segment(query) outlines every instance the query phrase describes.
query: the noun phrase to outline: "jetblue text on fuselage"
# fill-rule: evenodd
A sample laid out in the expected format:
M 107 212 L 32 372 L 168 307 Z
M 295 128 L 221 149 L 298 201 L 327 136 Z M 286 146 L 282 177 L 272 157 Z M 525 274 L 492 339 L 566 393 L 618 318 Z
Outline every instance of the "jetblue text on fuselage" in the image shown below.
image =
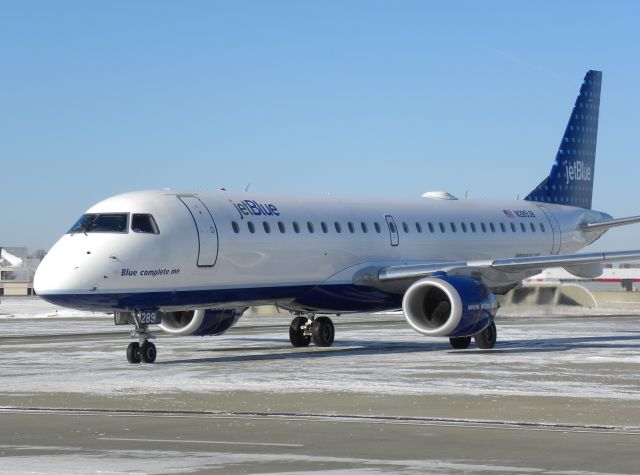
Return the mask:
M 245 200 L 235 203 L 230 200 L 240 215 L 241 220 L 245 216 L 279 216 L 280 214 L 276 206 L 270 203 L 259 203 L 254 200 Z
M 572 181 L 591 181 L 592 177 L 592 170 L 590 166 L 586 164 L 581 161 L 576 161 L 574 162 L 566 162 L 565 166 L 566 174 L 565 173 L 566 180 L 566 184 L 568 184 Z

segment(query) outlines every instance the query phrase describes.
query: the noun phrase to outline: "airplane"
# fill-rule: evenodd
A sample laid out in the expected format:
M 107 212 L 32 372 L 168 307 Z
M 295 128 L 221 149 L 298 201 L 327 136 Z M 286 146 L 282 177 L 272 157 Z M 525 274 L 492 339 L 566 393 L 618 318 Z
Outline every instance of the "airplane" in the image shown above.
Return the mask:
M 589 70 L 583 80 L 549 175 L 522 200 L 459 199 L 447 192 L 428 192 L 420 197 L 405 199 L 314 197 L 293 197 L 231 192 L 197 193 L 166 190 L 131 192 L 110 197 L 90 207 L 48 253 L 36 272 L 34 286 L 38 296 L 53 304 L 83 310 L 113 313 L 115 325 L 134 325 L 126 359 L 131 363 L 154 363 L 157 353 L 149 327 L 154 326 L 171 335 L 220 335 L 232 328 L 249 306 L 272 304 L 293 314 L 288 336 L 293 347 L 331 346 L 336 334 L 330 315 L 402 309 L 409 326 L 422 335 L 448 338 L 453 349 L 468 349 L 473 338 L 478 349 L 492 349 L 496 343 L 496 298 L 547 267 L 561 267 L 580 278 L 600 275 L 603 263 L 640 258 L 640 250 L 576 254 L 611 228 L 640 222 L 640 216 L 615 219 L 607 213 L 591 210 L 602 72 Z

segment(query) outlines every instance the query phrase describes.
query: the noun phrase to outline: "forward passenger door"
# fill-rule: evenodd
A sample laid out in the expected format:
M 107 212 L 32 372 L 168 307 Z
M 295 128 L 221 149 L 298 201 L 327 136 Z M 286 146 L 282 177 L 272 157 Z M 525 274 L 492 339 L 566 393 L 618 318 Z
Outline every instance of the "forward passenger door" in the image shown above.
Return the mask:
M 178 197 L 187 208 L 192 217 L 198 236 L 198 250 L 197 267 L 211 267 L 215 265 L 218 253 L 218 236 L 217 229 L 212 214 L 203 202 L 198 198 L 194 196 L 180 196 Z

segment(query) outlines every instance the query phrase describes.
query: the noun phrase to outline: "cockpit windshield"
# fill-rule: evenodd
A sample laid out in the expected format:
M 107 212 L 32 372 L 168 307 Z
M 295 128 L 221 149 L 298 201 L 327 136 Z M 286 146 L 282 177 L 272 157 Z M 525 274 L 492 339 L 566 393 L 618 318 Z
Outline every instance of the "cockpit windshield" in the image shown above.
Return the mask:
M 71 234 L 83 232 L 84 233 L 94 233 L 98 232 L 107 233 L 126 233 L 128 228 L 128 213 L 102 213 L 100 214 L 85 214 L 72 226 L 68 233 Z

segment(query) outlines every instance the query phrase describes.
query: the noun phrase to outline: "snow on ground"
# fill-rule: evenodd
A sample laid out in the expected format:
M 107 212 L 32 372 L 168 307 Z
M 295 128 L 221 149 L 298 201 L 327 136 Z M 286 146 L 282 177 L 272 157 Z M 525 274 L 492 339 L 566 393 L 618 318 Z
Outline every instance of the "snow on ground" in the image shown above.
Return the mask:
M 39 298 L 27 297 L 0 297 L 0 320 L 7 319 L 28 319 L 78 317 L 107 317 L 107 314 L 82 311 L 70 309 L 53 305 Z
M 115 327 L 110 318 L 41 318 L 55 310 L 36 299 L 5 299 L 0 306 L 22 317 L 0 319 L 0 358 L 0 385 L 3 393 L 31 393 L 58 391 L 103 395 L 162 393 L 181 391 L 200 393 L 243 391 L 302 394 L 330 389 L 337 392 L 382 395 L 486 395 L 562 396 L 581 398 L 605 398 L 613 400 L 640 400 L 640 318 L 601 314 L 561 315 L 513 313 L 498 320 L 499 342 L 494 351 L 452 351 L 446 339 L 426 338 L 412 331 L 400 316 L 362 315 L 335 317 L 337 335 L 335 345 L 329 349 L 315 348 L 293 349 L 288 340 L 289 316 L 252 316 L 243 318 L 231 332 L 219 337 L 167 337 L 158 332 L 158 359 L 156 365 L 127 365 L 125 356 L 129 327 Z M 66 333 L 88 334 L 79 339 L 29 338 L 34 335 L 53 335 Z M 123 332 L 119 335 L 105 336 L 102 332 Z M 25 337 L 18 342 L 6 336 Z M 38 318 L 26 319 L 30 312 Z M 97 316 L 84 312 L 87 317 Z
M 370 458 L 366 459 L 349 457 L 302 455 L 286 453 L 276 454 L 243 454 L 219 452 L 193 452 L 186 454 L 184 452 L 160 450 L 111 450 L 108 455 L 100 451 L 86 451 L 82 454 L 63 454 L 32 456 L 5 456 L 0 459 L 0 474 L 38 474 L 52 473 L 50 468 L 55 467 L 55 474 L 72 474 L 94 472 L 114 475 L 132 473 L 167 474 L 200 473 L 204 470 L 217 471 L 232 470 L 249 473 L 259 473 L 260 464 L 282 465 L 288 469 L 278 473 L 299 474 L 314 472 L 329 474 L 342 474 L 346 472 L 351 474 L 372 475 L 386 473 L 408 473 L 441 475 L 454 474 L 537 473 L 540 469 L 479 463 L 442 460 L 390 460 L 382 458 Z M 333 470 L 329 469 L 292 471 L 288 466 L 309 467 L 313 464 L 322 467 L 343 467 Z M 575 471 L 573 475 L 588 474 Z

